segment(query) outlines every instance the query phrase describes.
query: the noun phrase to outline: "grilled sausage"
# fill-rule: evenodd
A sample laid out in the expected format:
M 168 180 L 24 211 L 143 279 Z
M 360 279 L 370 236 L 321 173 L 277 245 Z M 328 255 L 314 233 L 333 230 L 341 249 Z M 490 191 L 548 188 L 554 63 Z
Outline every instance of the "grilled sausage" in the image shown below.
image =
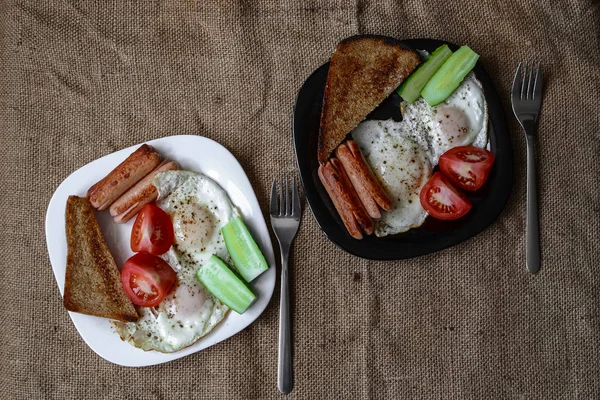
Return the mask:
M 371 169 L 363 156 L 357 143 L 349 139 L 346 143 L 349 153 L 342 149 L 341 151 L 342 157 L 338 156 L 348 174 L 351 181 L 360 195 L 361 193 L 368 194 L 383 210 L 390 211 L 393 206 L 392 201 L 388 194 L 374 175 Z
M 378 204 L 366 188 L 364 182 L 363 183 L 364 178 L 361 174 L 357 165 L 357 162 L 351 152 L 345 144 L 340 144 L 335 152 L 337 158 L 341 163 L 362 203 L 371 218 L 376 219 L 382 218 Z
M 137 214 L 144 205 L 156 200 L 158 193 L 156 189 L 152 183 L 155 176 L 158 172 L 173 170 L 179 169 L 178 165 L 175 161 L 165 160 L 158 166 L 114 202 L 110 207 L 110 214 L 113 216 L 116 223 L 124 223 L 128 221 Z
M 336 158 L 332 158 L 331 163 L 336 170 L 340 177 L 340 180 L 343 186 L 343 190 L 342 194 L 345 200 L 349 205 L 357 222 L 365 233 L 369 234 L 373 233 L 374 224 L 361 202 L 340 161 Z
M 351 211 L 345 207 L 334 188 L 337 183 L 334 170 L 329 162 L 318 167 L 318 174 L 321 181 L 333 203 L 347 230 L 352 237 L 359 240 L 363 238 L 363 237 L 360 227 Z
M 160 156 L 153 147 L 146 144 L 144 144 L 135 151 L 113 170 L 104 178 L 95 184 L 88 190 L 87 195 L 92 206 L 100 211 L 107 209 L 119 197 L 156 167 L 160 162 Z
M 327 191 L 346 228 L 352 237 L 359 239 L 363 237 L 361 229 L 368 234 L 373 233 L 373 222 L 363 206 L 356 192 L 349 181 L 339 160 L 332 158 L 329 162 L 320 166 L 318 171 L 320 179 Z

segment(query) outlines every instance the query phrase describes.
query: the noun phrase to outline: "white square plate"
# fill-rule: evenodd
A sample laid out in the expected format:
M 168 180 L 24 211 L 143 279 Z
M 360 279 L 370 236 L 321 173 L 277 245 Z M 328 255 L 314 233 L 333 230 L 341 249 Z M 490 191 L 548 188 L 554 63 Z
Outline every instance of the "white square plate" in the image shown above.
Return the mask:
M 270 268 L 250 284 L 257 297 L 256 302 L 242 315 L 230 311 L 224 320 L 210 333 L 191 346 L 170 354 L 140 350 L 121 340 L 110 324 L 108 319 L 69 312 L 70 317 L 84 341 L 99 355 L 108 361 L 125 366 L 149 366 L 174 360 L 207 348 L 236 334 L 256 320 L 265 309 L 273 293 L 276 278 L 273 250 L 267 227 L 255 195 L 248 179 L 240 164 L 226 148 L 214 141 L 204 137 L 183 135 L 167 137 L 147 142 L 156 148 L 163 157 L 177 161 L 182 169 L 200 172 L 215 180 L 228 194 L 232 202 L 238 209 L 269 264 Z M 116 152 L 94 161 L 77 170 L 64 180 L 56 190 L 49 204 L 46 217 L 46 235 L 49 257 L 60 292 L 64 295 L 67 248 L 65 229 L 65 208 L 68 195 L 85 196 L 89 187 L 101 179 L 142 144 L 139 144 Z M 134 219 L 125 224 L 115 224 L 109 212 L 96 212 L 99 224 L 118 266 L 122 266 L 133 253 L 128 245 Z

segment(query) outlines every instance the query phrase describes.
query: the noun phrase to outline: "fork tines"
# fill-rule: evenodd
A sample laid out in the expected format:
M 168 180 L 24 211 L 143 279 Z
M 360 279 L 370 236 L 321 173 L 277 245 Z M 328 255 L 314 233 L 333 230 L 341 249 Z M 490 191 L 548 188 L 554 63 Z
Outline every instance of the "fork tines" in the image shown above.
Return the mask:
M 290 179 L 285 178 L 281 179 L 279 186 L 280 188 L 278 197 L 278 188 L 277 179 L 274 179 L 272 186 L 271 195 L 270 214 L 274 217 L 299 217 L 301 213 L 300 199 L 295 179 L 295 176 Z
M 529 62 L 527 61 L 519 63 L 515 76 L 512 89 L 512 93 L 513 99 L 529 100 L 533 100 L 541 98 L 542 92 L 542 80 L 541 65 L 539 61 L 537 62 L 533 61 Z

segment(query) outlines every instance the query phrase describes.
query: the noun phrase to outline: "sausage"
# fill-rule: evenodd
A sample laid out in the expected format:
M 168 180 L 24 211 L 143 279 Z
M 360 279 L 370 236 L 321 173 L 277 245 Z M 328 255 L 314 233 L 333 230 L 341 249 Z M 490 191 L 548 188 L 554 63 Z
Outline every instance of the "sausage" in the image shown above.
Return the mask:
M 159 172 L 177 169 L 179 168 L 176 162 L 169 160 L 164 160 L 160 165 L 153 170 L 141 180 L 116 200 L 110 207 L 110 213 L 113 217 L 121 215 L 139 203 L 143 202 L 142 206 L 156 199 L 158 194 L 152 182 L 156 174 Z M 148 199 L 152 197 L 149 201 Z
M 359 239 L 363 237 L 361 229 L 369 235 L 373 232 L 373 222 L 363 206 L 357 194 L 344 171 L 339 160 L 332 158 L 329 162 L 320 166 L 318 171 L 319 177 L 333 202 L 346 228 L 352 237 Z
M 358 164 L 349 148 L 344 143 L 338 146 L 335 152 L 337 158 L 341 163 L 361 201 L 364 207 L 372 219 L 377 219 L 381 218 L 379 206 L 365 186 L 364 177 L 361 173 L 357 164 Z
M 340 181 L 343 186 L 343 193 L 352 210 L 354 216 L 364 232 L 370 235 L 373 231 L 374 226 L 373 221 L 366 211 L 346 173 L 340 161 L 336 158 L 332 158 L 331 163 L 337 171 L 340 177 Z
M 333 203 L 347 230 L 352 237 L 359 240 L 363 238 L 363 236 L 359 225 L 350 210 L 343 207 L 339 197 L 333 189 L 334 185 L 333 181 L 335 180 L 330 162 L 325 164 L 320 165 L 318 169 L 318 175 L 321 181 Z
M 88 190 L 87 195 L 92 206 L 100 211 L 107 209 L 114 201 L 156 167 L 160 162 L 160 156 L 153 147 L 146 144 L 144 144 L 130 155 L 104 178 L 95 184 Z
M 358 145 L 355 141 L 350 140 L 345 143 L 353 157 L 352 161 L 338 156 L 342 162 L 352 182 L 360 195 L 361 191 L 370 194 L 370 196 L 383 210 L 390 211 L 393 206 L 392 200 L 375 176 L 362 154 Z
M 155 187 L 152 183 L 156 173 L 164 171 L 175 170 L 179 168 L 178 164 L 174 161 L 168 160 L 164 160 L 158 167 L 153 170 L 141 180 L 120 197 L 110 206 L 110 214 L 113 216 L 116 223 L 124 223 L 128 221 L 137 214 L 144 205 L 156 200 L 158 193 Z

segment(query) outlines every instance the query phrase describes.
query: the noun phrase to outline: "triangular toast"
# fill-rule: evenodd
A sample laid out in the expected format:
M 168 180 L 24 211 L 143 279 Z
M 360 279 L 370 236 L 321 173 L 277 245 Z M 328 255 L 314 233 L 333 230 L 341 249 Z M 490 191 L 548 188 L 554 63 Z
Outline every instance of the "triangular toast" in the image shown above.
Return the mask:
M 125 293 L 121 283 L 119 271 L 112 255 L 105 241 L 88 199 L 75 196 L 69 196 L 66 208 L 66 232 L 68 249 L 64 296 L 64 305 L 70 311 L 124 321 L 135 321 L 139 318 L 134 306 Z
M 361 122 L 406 79 L 421 62 L 417 53 L 395 40 L 385 37 L 370 35 L 363 35 L 348 38 L 339 43 L 331 59 L 323 100 L 318 143 L 318 159 L 321 164 L 325 163 L 333 150 L 342 142 L 349 132 Z

